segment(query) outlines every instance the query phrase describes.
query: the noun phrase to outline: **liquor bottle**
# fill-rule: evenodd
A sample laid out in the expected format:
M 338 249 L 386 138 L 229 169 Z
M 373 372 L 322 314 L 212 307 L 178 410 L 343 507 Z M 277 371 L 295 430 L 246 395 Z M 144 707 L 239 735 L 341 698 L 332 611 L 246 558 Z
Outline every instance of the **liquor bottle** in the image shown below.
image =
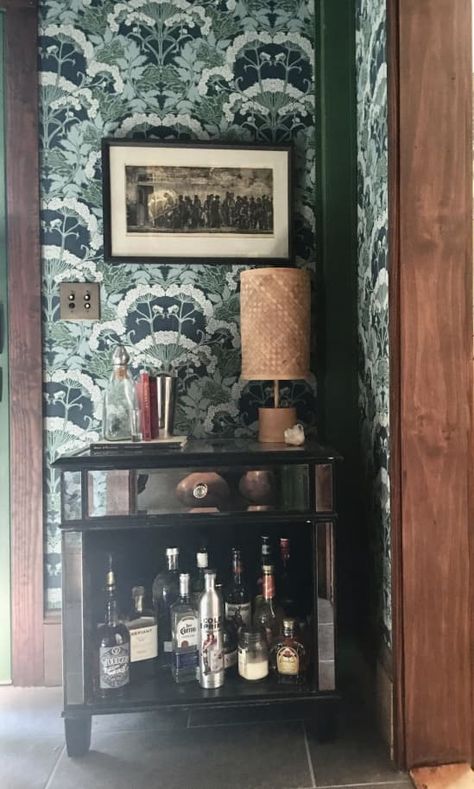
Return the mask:
M 130 675 L 132 681 L 154 675 L 156 667 L 158 651 L 158 630 L 155 612 L 144 607 L 145 590 L 143 586 L 132 587 L 132 607 L 126 624 L 130 634 Z
M 272 671 L 276 674 L 279 682 L 288 683 L 298 683 L 304 681 L 307 669 L 308 657 L 307 651 L 303 643 L 295 633 L 295 620 L 290 618 L 283 619 L 283 634 L 278 637 L 273 643 L 270 654 L 270 663 Z
M 241 553 L 239 549 L 233 547 L 232 552 L 232 581 L 225 594 L 225 619 L 234 621 L 237 631 L 243 626 L 249 626 L 251 623 L 251 604 L 249 592 L 243 580 L 243 568 L 241 558 Z
M 272 564 L 272 555 L 270 541 L 270 536 L 261 536 L 261 549 L 260 554 L 261 574 L 257 581 L 257 592 L 253 606 L 257 607 L 262 599 L 263 573 L 263 567 Z
M 226 676 L 235 673 L 238 657 L 238 631 L 233 620 L 224 620 L 223 642 L 224 666 Z
M 205 573 L 205 589 L 200 598 L 199 607 L 199 682 L 202 688 L 217 688 L 222 686 L 224 681 L 223 636 L 223 602 L 221 594 L 215 589 L 216 571 L 207 569 Z
M 171 630 L 170 607 L 176 600 L 179 593 L 178 570 L 179 548 L 166 548 L 167 569 L 156 576 L 152 586 L 153 605 L 157 615 L 158 624 L 159 662 L 162 667 L 170 667 L 172 662 L 172 645 Z
M 208 566 L 208 553 L 206 548 L 201 548 L 196 554 L 196 571 L 191 583 L 191 599 L 197 610 L 199 603 L 199 599 L 204 589 L 204 573 Z
M 179 684 L 197 679 L 198 665 L 198 620 L 196 610 L 190 601 L 190 576 L 187 572 L 179 575 L 179 598 L 171 607 L 172 648 L 173 652 L 172 673 L 175 680 Z
M 288 538 L 281 537 L 280 540 L 280 565 L 279 574 L 277 580 L 278 600 L 288 617 L 296 616 L 297 612 L 294 592 L 293 579 L 291 571 L 290 548 L 290 543 Z
M 119 620 L 117 607 L 115 574 L 112 565 L 112 558 L 109 554 L 109 563 L 105 586 L 106 598 L 104 623 L 97 628 L 96 637 L 96 654 L 95 675 L 96 693 L 103 698 L 117 697 L 122 695 L 130 680 L 130 637 L 127 627 Z
M 262 599 L 256 608 L 254 614 L 254 627 L 261 628 L 265 631 L 268 646 L 270 647 L 275 637 L 279 635 L 284 614 L 282 610 L 275 601 L 275 584 L 272 564 L 263 566 L 263 592 Z
M 137 439 L 139 431 L 138 418 L 138 410 L 135 386 L 128 368 L 130 358 L 128 353 L 123 345 L 118 345 L 115 349 L 112 356 L 113 371 L 110 378 L 105 392 L 103 404 L 103 437 L 110 441 L 133 439 Z

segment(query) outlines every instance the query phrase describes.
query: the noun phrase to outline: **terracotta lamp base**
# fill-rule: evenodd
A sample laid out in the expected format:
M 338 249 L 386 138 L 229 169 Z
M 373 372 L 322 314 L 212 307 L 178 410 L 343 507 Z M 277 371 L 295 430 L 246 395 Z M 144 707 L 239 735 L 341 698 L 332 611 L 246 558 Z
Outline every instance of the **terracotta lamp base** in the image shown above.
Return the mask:
M 284 443 L 284 430 L 295 425 L 297 421 L 296 410 L 294 407 L 282 408 L 259 408 L 259 426 L 258 441 L 264 443 Z

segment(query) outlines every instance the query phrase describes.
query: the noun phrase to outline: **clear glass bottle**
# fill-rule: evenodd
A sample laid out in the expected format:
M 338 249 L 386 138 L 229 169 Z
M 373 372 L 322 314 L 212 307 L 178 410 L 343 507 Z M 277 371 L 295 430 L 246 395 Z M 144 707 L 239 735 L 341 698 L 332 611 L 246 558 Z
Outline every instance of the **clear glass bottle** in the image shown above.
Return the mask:
M 265 565 L 263 568 L 263 593 L 261 602 L 257 606 L 254 613 L 254 627 L 264 629 L 268 644 L 270 647 L 274 639 L 281 632 L 281 626 L 284 614 L 281 608 L 277 603 L 275 597 L 275 592 L 274 569 L 272 565 Z
M 132 588 L 132 607 L 126 623 L 130 636 L 130 669 L 131 681 L 153 676 L 156 669 L 158 650 L 158 632 L 156 616 L 153 610 L 146 608 L 144 603 L 145 595 L 145 590 L 143 586 L 137 586 Z
M 202 548 L 196 552 L 196 570 L 192 580 L 191 589 L 191 597 L 193 605 L 198 608 L 200 596 L 204 590 L 204 575 L 205 571 L 208 567 L 208 553 L 206 548 Z
M 128 353 L 123 345 L 118 345 L 115 349 L 112 356 L 113 370 L 104 394 L 103 409 L 103 437 L 108 441 L 135 440 L 139 438 L 138 431 L 138 409 L 134 383 L 128 368 L 130 358 Z
M 96 653 L 94 677 L 96 693 L 103 698 L 113 698 L 121 696 L 128 685 L 130 680 L 130 639 L 129 632 L 124 623 L 119 620 L 116 596 L 116 584 L 115 575 L 112 564 L 112 558 L 109 554 L 105 587 L 106 599 L 104 624 L 99 625 L 96 632 Z
M 241 551 L 237 548 L 232 548 L 232 580 L 225 594 L 225 619 L 234 622 L 237 631 L 243 626 L 248 627 L 251 623 L 251 605 L 250 596 L 246 585 L 243 579 L 243 567 L 241 557 Z
M 172 662 L 172 645 L 171 628 L 170 607 L 177 599 L 179 592 L 179 551 L 178 547 L 166 548 L 167 569 L 159 573 L 154 580 L 152 589 L 153 607 L 156 612 L 158 624 L 159 664 L 164 667 L 170 667 Z
M 205 573 L 205 589 L 200 598 L 199 607 L 199 682 L 202 688 L 213 689 L 223 686 L 224 681 L 223 632 L 223 602 L 221 594 L 215 589 L 216 571 L 208 569 Z
M 308 665 L 308 653 L 303 643 L 295 632 L 295 620 L 290 618 L 283 619 L 283 633 L 275 639 L 270 652 L 270 661 L 272 672 L 276 674 L 279 682 L 286 683 L 296 683 L 303 682 L 305 678 Z
M 179 597 L 171 607 L 172 650 L 173 654 L 172 667 L 172 673 L 175 681 L 179 684 L 197 679 L 198 671 L 198 622 L 197 613 L 190 601 L 190 576 L 187 572 L 179 575 Z
M 262 680 L 268 676 L 269 670 L 268 650 L 265 633 L 259 628 L 243 628 L 240 632 L 239 637 L 238 660 L 238 671 L 240 676 L 244 679 L 252 681 Z

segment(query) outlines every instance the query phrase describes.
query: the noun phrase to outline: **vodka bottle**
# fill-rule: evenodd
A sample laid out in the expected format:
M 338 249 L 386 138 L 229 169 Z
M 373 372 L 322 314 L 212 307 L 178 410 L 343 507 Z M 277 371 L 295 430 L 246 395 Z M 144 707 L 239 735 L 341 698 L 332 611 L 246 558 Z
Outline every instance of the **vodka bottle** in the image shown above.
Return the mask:
M 199 603 L 199 682 L 202 688 L 217 688 L 222 686 L 224 681 L 223 629 L 223 602 L 221 594 L 215 589 L 216 570 L 205 570 L 205 588 Z
M 190 601 L 189 587 L 191 578 L 187 572 L 179 575 L 180 597 L 170 608 L 171 618 L 173 659 L 172 664 L 172 673 L 177 684 L 197 679 L 198 661 L 198 624 L 197 613 Z
M 157 614 L 158 624 L 159 652 L 159 661 L 161 666 L 170 667 L 172 660 L 172 651 L 170 607 L 177 599 L 179 592 L 178 576 L 179 572 L 178 568 L 179 548 L 166 548 L 166 556 L 168 565 L 167 570 L 159 573 L 154 580 L 152 591 L 154 608 Z

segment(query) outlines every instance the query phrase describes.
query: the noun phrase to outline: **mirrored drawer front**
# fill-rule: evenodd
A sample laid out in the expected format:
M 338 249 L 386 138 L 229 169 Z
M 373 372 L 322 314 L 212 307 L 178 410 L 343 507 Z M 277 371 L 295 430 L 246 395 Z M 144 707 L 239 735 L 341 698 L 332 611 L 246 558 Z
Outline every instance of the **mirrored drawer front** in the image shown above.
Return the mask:
M 309 510 L 309 472 L 307 464 L 260 468 L 236 467 L 220 467 L 216 469 L 152 469 L 101 471 L 88 471 L 88 517 L 95 518 L 118 515 L 149 515 L 179 513 L 205 514 L 215 512 L 273 511 L 278 512 L 304 512 Z

